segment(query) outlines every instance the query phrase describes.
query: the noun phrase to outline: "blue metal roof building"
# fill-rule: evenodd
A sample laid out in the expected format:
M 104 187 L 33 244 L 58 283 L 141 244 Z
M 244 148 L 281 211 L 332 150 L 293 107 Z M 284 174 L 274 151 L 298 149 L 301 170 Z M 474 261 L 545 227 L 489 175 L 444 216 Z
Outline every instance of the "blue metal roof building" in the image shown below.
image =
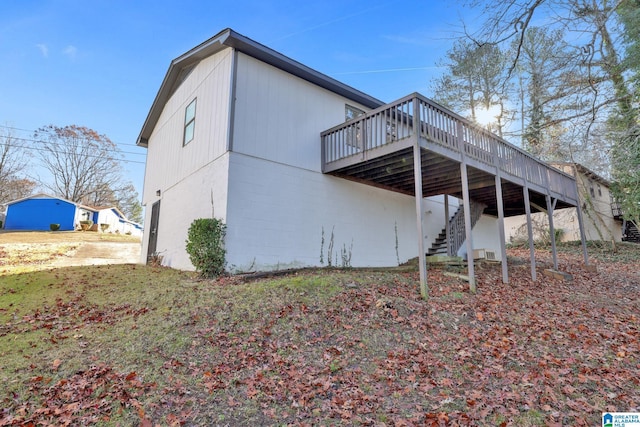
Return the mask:
M 31 231 L 42 230 L 50 230 L 50 224 L 60 224 L 59 230 L 64 231 L 74 231 L 77 221 L 84 220 L 93 220 L 94 215 L 98 212 L 92 212 L 90 209 L 64 199 L 44 194 L 37 194 L 25 198 L 16 200 L 8 203 L 7 208 L 4 226 L 4 230 L 27 230 Z

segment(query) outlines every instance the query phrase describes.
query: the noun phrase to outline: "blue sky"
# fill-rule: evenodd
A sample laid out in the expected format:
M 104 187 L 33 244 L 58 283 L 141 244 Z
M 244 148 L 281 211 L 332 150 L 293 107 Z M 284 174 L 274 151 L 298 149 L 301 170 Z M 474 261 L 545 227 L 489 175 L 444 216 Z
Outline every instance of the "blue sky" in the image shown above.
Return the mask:
M 61 126 L 73 124 L 86 126 L 106 135 L 120 146 L 125 155 L 126 178 L 132 181 L 141 194 L 143 186 L 145 150 L 135 146 L 136 139 L 171 60 L 228 27 L 289 57 L 384 101 L 389 102 L 416 91 L 430 96 L 430 81 L 442 71 L 436 66 L 461 30 L 462 7 L 458 3 L 424 0 L 389 1 L 353 0 L 306 2 L 285 0 L 183 1 L 83 0 L 10 0 L 0 3 L 0 125 L 14 127 L 14 136 L 30 138 L 35 129 L 50 124 Z

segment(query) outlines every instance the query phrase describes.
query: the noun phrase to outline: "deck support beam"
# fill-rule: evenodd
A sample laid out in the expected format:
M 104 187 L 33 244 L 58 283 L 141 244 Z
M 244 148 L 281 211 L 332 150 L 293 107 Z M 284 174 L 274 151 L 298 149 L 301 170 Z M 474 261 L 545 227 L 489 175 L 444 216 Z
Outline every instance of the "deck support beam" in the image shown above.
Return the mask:
M 447 256 L 455 256 L 451 252 L 451 246 L 450 231 L 449 222 L 450 218 L 449 203 L 449 197 L 446 193 L 444 196 L 445 222 L 446 244 L 447 252 Z
M 533 236 L 533 230 L 531 218 L 531 209 L 529 193 L 529 189 L 526 183 L 523 188 L 524 200 L 527 223 L 527 227 L 529 246 L 530 251 L 531 271 L 531 276 L 534 283 L 537 279 L 536 271 L 535 250 Z
M 473 245 L 472 236 L 472 227 L 471 214 L 469 190 L 467 167 L 465 159 L 463 158 L 460 164 L 461 173 L 462 189 L 464 212 L 464 217 L 467 252 L 467 258 L 469 282 L 469 288 L 472 293 L 476 293 L 476 282 L 474 270 Z
M 426 266 L 426 256 L 424 240 L 423 219 L 424 215 L 423 202 L 422 169 L 421 150 L 418 137 L 416 135 L 416 141 L 413 147 L 414 167 L 415 196 L 417 223 L 418 247 L 418 256 L 420 280 L 420 291 L 423 299 L 428 299 L 428 290 Z
M 547 206 L 547 210 L 549 225 L 549 229 L 552 251 L 554 270 L 558 270 L 557 248 L 556 246 L 555 231 L 553 217 L 554 210 L 557 200 L 558 199 L 552 199 L 548 193 L 545 197 Z
M 583 253 L 584 261 L 585 265 L 589 265 L 588 252 L 587 253 L 586 239 L 583 218 L 580 203 L 577 203 L 576 210 L 579 228 L 581 238 L 581 242 Z M 624 228 L 624 221 L 623 226 Z
M 504 224 L 504 212 L 502 188 L 502 181 L 499 171 L 495 177 L 496 196 L 498 213 L 498 223 L 501 255 L 502 273 L 502 279 L 503 283 L 507 284 L 509 283 L 507 259 Z

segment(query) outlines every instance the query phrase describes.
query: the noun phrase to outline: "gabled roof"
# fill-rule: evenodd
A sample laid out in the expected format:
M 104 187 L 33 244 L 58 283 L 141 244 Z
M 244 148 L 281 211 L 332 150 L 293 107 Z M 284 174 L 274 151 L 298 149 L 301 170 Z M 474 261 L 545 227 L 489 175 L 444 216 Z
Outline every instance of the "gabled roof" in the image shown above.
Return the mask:
M 266 63 L 347 98 L 372 109 L 384 105 L 383 102 L 285 56 L 278 52 L 227 28 L 203 43 L 195 47 L 172 61 L 151 107 L 136 143 L 140 146 L 147 147 L 148 141 L 159 118 L 165 104 L 188 72 L 198 63 L 202 60 L 226 48 L 233 48 Z
M 80 206 L 80 205 L 76 203 L 66 199 L 60 197 L 54 196 L 44 193 L 33 194 L 19 199 L 16 199 L 3 204 L 7 206 L 27 200 L 32 199 L 55 199 L 60 200 L 73 205 Z
M 579 163 L 569 162 L 549 162 L 550 165 L 556 167 L 566 166 L 570 166 L 574 167 L 577 172 L 582 174 L 604 186 L 610 188 L 612 184 L 610 181 L 594 172 L 583 165 Z

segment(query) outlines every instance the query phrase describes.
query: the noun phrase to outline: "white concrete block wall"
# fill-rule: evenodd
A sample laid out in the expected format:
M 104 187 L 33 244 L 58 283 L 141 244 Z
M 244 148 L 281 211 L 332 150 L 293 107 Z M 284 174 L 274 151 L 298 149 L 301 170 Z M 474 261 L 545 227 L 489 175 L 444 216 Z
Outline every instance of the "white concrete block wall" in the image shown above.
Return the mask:
M 501 260 L 501 244 L 499 234 L 499 230 L 498 219 L 494 217 L 486 215 L 482 215 L 481 217 L 473 228 L 472 235 L 473 249 L 486 249 L 495 252 L 496 260 Z M 467 251 L 466 241 L 458 252 L 458 256 L 466 257 Z
M 158 229 L 158 236 L 156 250 L 162 256 L 164 265 L 180 269 L 194 270 L 186 251 L 186 243 L 188 229 L 195 218 L 209 218 L 213 216 L 227 220 L 227 179 L 229 159 L 229 152 L 209 164 L 186 177 L 179 182 L 163 190 L 160 197 L 148 202 L 145 214 L 145 231 L 149 228 L 151 221 L 151 206 L 157 199 L 161 199 Z M 142 241 L 141 262 L 146 263 L 148 244 L 148 231 Z
M 307 170 L 231 152 L 228 211 L 228 260 L 230 269 L 237 271 L 278 269 L 294 267 L 327 265 L 328 248 L 333 231 L 333 249 L 332 264 L 342 265 L 341 250 L 351 251 L 351 266 L 393 266 L 417 256 L 417 232 L 415 202 L 413 197 L 396 193 Z M 444 209 L 442 197 L 424 200 L 426 245 L 430 244 L 444 226 Z M 320 264 L 321 247 L 324 264 Z M 398 246 L 396 253 L 396 225 Z M 324 229 L 324 245 L 322 239 Z

